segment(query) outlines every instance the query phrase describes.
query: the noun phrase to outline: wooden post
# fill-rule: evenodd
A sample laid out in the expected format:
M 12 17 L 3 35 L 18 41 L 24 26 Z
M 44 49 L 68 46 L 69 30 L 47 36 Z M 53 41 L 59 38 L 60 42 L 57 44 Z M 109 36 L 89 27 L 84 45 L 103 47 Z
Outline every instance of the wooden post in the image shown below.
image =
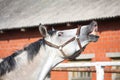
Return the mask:
M 96 80 L 104 80 L 104 67 L 100 66 L 102 65 L 97 65 L 95 66 L 96 70 Z

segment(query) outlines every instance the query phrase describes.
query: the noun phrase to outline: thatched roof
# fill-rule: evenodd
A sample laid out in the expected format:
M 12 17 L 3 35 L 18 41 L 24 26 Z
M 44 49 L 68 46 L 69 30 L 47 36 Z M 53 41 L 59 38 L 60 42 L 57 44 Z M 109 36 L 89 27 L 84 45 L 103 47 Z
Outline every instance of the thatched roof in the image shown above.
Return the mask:
M 37 25 L 40 23 L 45 24 L 53 24 L 69 22 L 82 21 L 90 20 L 93 19 L 97 19 L 108 18 L 113 17 L 120 16 L 120 0 L 0 0 L 0 29 L 9 29 L 25 27 L 29 27 Z

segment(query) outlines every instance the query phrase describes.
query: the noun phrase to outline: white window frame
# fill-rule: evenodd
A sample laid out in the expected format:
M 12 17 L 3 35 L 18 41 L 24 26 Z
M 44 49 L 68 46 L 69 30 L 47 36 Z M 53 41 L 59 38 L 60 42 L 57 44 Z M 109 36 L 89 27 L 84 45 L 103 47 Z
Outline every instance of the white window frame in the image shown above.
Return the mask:
M 93 57 L 94 59 L 95 55 L 94 53 L 90 53 L 88 54 L 82 54 L 75 59 L 81 60 L 79 61 L 82 62 L 86 62 L 86 61 L 90 62 Z M 72 72 L 68 72 L 68 80 L 72 80 Z M 92 73 L 91 75 L 91 80 L 92 80 Z
M 108 52 L 107 54 L 106 52 L 106 57 L 112 58 L 112 60 L 113 62 L 118 61 L 116 62 L 120 61 L 120 52 Z M 117 80 L 115 79 L 117 75 L 115 74 L 117 73 L 112 73 L 112 80 Z M 112 69 L 116 69 L 116 66 L 113 66 Z

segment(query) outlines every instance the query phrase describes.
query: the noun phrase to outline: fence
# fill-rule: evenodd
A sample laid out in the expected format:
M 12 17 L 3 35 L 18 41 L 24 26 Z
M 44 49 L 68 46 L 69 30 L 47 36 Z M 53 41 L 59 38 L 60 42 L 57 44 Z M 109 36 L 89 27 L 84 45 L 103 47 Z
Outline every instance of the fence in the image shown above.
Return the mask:
M 96 72 L 96 80 L 104 80 L 104 72 L 113 73 L 120 73 L 120 70 L 110 69 L 104 69 L 105 66 L 120 66 L 120 62 L 80 62 L 82 63 L 78 62 L 70 62 L 66 63 L 62 63 L 56 66 L 53 70 L 66 71 L 77 71 L 92 72 Z M 94 68 L 80 68 L 82 67 L 96 67 Z

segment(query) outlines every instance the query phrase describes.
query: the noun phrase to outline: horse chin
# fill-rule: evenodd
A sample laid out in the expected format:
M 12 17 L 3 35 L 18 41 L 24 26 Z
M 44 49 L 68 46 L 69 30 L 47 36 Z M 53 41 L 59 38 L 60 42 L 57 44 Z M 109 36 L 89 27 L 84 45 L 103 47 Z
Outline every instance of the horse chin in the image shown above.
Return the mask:
M 98 41 L 99 37 L 100 36 L 96 35 L 90 34 L 88 37 L 90 42 L 94 42 Z

